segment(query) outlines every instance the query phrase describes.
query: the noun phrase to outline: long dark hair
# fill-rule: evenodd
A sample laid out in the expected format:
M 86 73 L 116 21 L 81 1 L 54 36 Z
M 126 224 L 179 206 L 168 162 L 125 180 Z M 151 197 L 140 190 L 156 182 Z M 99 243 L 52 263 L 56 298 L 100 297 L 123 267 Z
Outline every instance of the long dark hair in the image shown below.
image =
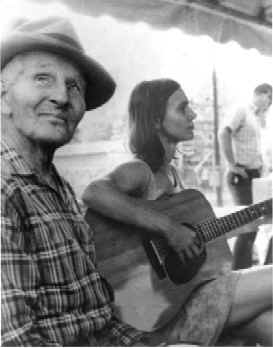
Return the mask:
M 130 139 L 129 145 L 132 152 L 139 158 L 145 161 L 150 167 L 153 172 L 157 171 L 163 163 L 165 152 L 158 135 L 156 124 L 160 124 L 163 122 L 166 110 L 167 101 L 174 92 L 180 88 L 180 86 L 176 81 L 169 79 L 158 79 L 154 80 L 140 82 L 133 90 L 129 102 L 129 117 Z

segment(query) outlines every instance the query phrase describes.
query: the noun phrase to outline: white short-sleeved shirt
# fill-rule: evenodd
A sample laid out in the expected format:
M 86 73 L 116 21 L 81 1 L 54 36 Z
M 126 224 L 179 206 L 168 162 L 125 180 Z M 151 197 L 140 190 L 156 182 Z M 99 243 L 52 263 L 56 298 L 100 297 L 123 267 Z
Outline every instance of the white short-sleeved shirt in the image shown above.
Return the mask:
M 266 115 L 266 126 L 262 131 L 261 143 L 264 166 L 264 173 L 265 175 L 272 171 L 272 153 L 273 141 L 272 137 L 273 131 L 273 113 L 272 106 L 271 106 Z
M 262 148 L 261 144 L 262 132 L 264 125 L 265 115 L 256 115 L 252 106 L 238 108 L 237 110 L 230 119 L 226 120 L 225 126 L 230 128 L 232 135 L 232 143 L 235 161 L 245 166 L 250 169 L 256 169 L 260 168 L 263 164 L 262 153 Z

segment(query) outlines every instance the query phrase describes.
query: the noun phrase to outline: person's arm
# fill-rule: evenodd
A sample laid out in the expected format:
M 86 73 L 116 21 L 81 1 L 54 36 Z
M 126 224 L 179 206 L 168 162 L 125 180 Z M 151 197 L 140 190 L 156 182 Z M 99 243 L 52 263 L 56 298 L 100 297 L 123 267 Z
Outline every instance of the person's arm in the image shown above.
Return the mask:
M 141 162 L 129 162 L 118 167 L 112 172 L 104 178 L 93 182 L 87 187 L 83 194 L 83 202 L 90 208 L 116 220 L 120 221 L 153 231 L 161 232 L 162 225 L 166 225 L 168 218 L 150 208 L 146 200 L 137 198 L 134 197 L 134 192 L 143 192 L 149 183 L 151 174 L 145 164 Z
M 244 169 L 243 168 L 236 165 L 233 151 L 232 140 L 232 130 L 229 126 L 225 126 L 221 131 L 219 134 L 220 141 L 223 151 L 225 157 L 228 163 L 229 167 L 232 172 L 237 173 L 243 177 L 247 177 L 247 175 Z
M 84 203 L 90 208 L 108 217 L 148 230 L 158 236 L 164 237 L 170 246 L 171 246 L 178 252 L 183 260 L 185 252 L 188 257 L 192 257 L 200 252 L 195 243 L 195 233 L 187 227 L 183 226 L 171 219 L 165 214 L 157 211 L 151 208 L 148 201 L 143 199 L 134 197 L 134 192 L 143 192 L 149 184 L 152 174 L 148 166 L 144 162 L 136 161 L 124 164 L 120 166 L 103 179 L 92 182 L 85 191 L 82 198 Z
M 11 200 L 7 200 L 3 199 L 4 194 L 2 194 L 1 215 L 1 299 L 2 303 L 1 307 L 2 317 L 1 324 L 2 328 L 2 346 L 61 346 L 56 342 L 52 342 L 41 334 L 37 328 L 35 321 L 36 320 L 35 307 L 37 300 L 37 290 L 39 279 L 39 274 L 37 266 L 31 255 L 24 250 L 27 244 L 23 237 L 22 226 L 22 221 L 13 205 Z
M 232 144 L 232 134 L 231 129 L 227 126 L 223 128 L 220 134 L 220 138 L 223 151 L 223 152 L 228 163 L 230 167 L 231 167 L 235 166 L 235 161 L 233 153 Z

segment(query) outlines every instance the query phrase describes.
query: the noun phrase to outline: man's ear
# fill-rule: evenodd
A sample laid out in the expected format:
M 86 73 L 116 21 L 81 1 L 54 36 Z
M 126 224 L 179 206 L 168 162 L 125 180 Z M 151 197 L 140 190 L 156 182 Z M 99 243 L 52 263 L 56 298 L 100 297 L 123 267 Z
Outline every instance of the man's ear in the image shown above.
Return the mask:
M 10 116 L 11 114 L 11 110 L 10 106 L 9 97 L 8 89 L 5 83 L 6 82 L 1 81 L 1 114 L 4 115 Z

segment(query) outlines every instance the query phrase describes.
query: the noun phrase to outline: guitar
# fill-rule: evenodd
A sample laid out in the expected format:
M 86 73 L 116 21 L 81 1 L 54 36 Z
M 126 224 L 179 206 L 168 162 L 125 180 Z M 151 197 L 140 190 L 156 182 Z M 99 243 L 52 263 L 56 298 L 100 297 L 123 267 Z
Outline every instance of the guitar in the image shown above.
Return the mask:
M 148 231 L 141 230 L 134 226 L 126 225 L 102 215 L 88 208 L 85 218 L 94 233 L 98 265 L 100 271 L 111 284 L 115 291 L 115 309 L 120 317 L 126 322 L 142 330 L 149 331 L 163 325 L 177 312 L 179 307 L 184 303 L 194 288 L 203 282 L 216 277 L 225 269 L 230 269 L 231 261 L 231 253 L 225 238 L 217 238 L 234 229 L 253 221 L 262 216 L 272 213 L 272 199 L 256 204 L 221 218 L 216 218 L 211 206 L 203 194 L 196 190 L 188 189 L 177 194 L 154 201 L 145 201 L 153 209 L 163 212 L 177 221 L 188 225 L 196 230 L 198 238 L 207 243 L 206 254 L 200 256 L 201 260 L 195 261 L 193 266 L 189 263 L 183 265 L 178 257 L 166 244 L 165 240 L 160 238 L 150 238 Z
M 204 262 L 206 258 L 206 250 L 193 260 L 183 263 L 179 257 L 178 254 L 166 246 L 167 245 L 160 240 L 152 239 L 143 240 L 143 244 L 151 263 L 160 277 L 167 276 L 176 284 L 180 284 L 185 283 L 192 279 L 197 273 Z M 203 243 L 207 243 L 235 229 L 255 220 L 260 217 L 272 214 L 272 199 L 269 199 L 262 202 L 252 205 L 241 210 L 223 217 L 210 219 L 194 225 L 187 223 L 184 224 L 195 230 L 198 240 Z M 163 276 L 164 269 L 165 267 L 165 273 Z

